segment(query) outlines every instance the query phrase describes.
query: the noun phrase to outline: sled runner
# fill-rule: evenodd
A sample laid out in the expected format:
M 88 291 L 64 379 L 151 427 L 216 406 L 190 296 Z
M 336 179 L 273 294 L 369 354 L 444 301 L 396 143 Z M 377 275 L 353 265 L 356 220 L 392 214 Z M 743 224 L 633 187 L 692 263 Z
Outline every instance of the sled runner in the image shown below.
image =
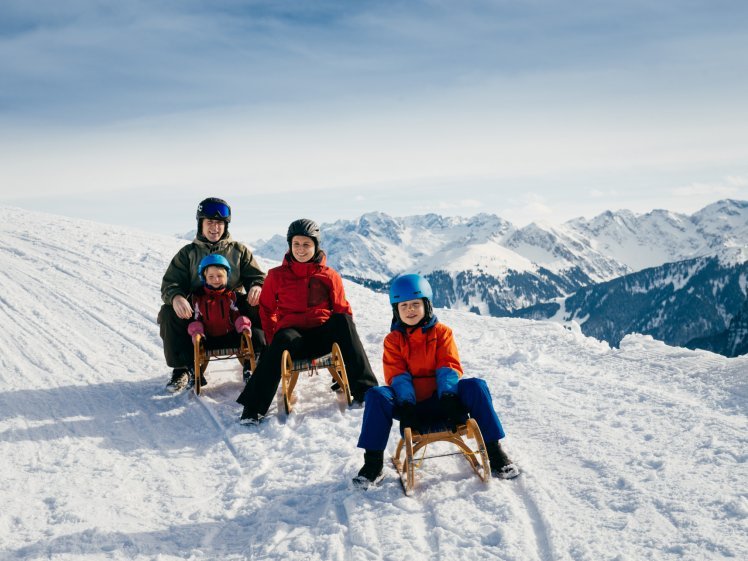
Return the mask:
M 206 349 L 205 337 L 199 333 L 195 336 L 193 345 L 194 351 L 194 365 L 195 379 L 193 388 L 196 395 L 200 395 L 201 391 L 201 379 L 208 366 L 209 361 L 214 360 L 224 360 L 237 358 L 244 368 L 248 360 L 251 371 L 255 371 L 255 356 L 250 333 L 248 330 L 244 330 L 241 335 L 240 344 L 239 348 Z
M 282 356 L 281 375 L 282 389 L 286 414 L 292 411 L 295 400 L 293 394 L 300 372 L 308 372 L 310 377 L 318 373 L 318 368 L 327 368 L 337 386 L 337 390 L 343 394 L 348 405 L 352 403 L 350 387 L 341 351 L 337 343 L 333 343 L 331 352 L 318 358 L 293 360 L 288 350 L 284 351 Z
M 399 474 L 404 491 L 406 495 L 412 495 L 415 484 L 415 470 L 424 460 L 441 457 L 461 454 L 466 458 L 477 475 L 485 482 L 491 478 L 491 470 L 484 440 L 476 421 L 470 417 L 465 424 L 458 425 L 457 430 L 453 432 L 446 430 L 435 432 L 429 432 L 422 434 L 409 428 L 404 429 L 403 436 L 398 443 L 395 454 L 392 459 L 394 465 Z M 431 456 L 425 456 L 425 449 L 427 445 L 436 442 L 449 442 L 458 447 L 460 451 L 456 453 Z M 424 455 L 420 458 L 416 458 L 417 451 L 424 449 Z M 469 445 L 469 441 L 474 441 L 474 446 Z

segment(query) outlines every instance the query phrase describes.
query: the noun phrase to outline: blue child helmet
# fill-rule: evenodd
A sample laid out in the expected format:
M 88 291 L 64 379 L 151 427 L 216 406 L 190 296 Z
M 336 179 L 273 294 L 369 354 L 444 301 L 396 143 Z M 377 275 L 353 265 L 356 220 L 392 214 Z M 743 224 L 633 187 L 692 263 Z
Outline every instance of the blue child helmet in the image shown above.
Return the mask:
M 231 267 L 227 259 L 223 255 L 217 254 L 209 254 L 202 258 L 199 264 L 198 269 L 198 276 L 203 280 L 203 273 L 204 269 L 210 266 L 217 266 L 225 268 L 227 271 L 227 276 L 230 276 L 231 272 Z
M 431 300 L 433 295 L 432 289 L 428 281 L 422 276 L 418 274 L 406 274 L 398 277 L 391 283 L 389 294 L 390 303 L 395 304 L 406 301 L 424 298 Z

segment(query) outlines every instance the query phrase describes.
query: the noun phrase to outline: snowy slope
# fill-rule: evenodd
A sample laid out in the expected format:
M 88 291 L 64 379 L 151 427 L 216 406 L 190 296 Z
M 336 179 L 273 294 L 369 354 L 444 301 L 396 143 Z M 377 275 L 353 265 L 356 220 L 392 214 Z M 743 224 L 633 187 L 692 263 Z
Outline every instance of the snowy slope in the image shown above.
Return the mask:
M 362 494 L 348 485 L 363 457 L 355 447 L 363 409 L 341 410 L 327 389 L 327 380 L 301 379 L 296 414 L 276 415 L 255 429 L 238 425 L 239 364 L 212 364 L 204 397 L 164 395 L 167 377 L 156 322 L 161 274 L 182 241 L 104 225 L 4 208 L 0 247 L 0 448 L 3 471 L 0 519 L 0 559 L 277 560 L 477 559 L 502 560 L 703 560 L 748 558 L 747 358 L 728 359 L 710 353 L 671 348 L 642 336 L 628 336 L 617 350 L 551 323 L 485 317 L 439 309 L 439 317 L 454 328 L 466 372 L 486 377 L 508 434 L 505 448 L 525 472 L 517 481 L 482 484 L 459 457 L 426 461 L 420 471 L 416 497 L 405 498 L 390 467 L 382 487 Z M 346 282 L 359 330 L 375 370 L 381 378 L 381 344 L 389 318 L 386 297 Z

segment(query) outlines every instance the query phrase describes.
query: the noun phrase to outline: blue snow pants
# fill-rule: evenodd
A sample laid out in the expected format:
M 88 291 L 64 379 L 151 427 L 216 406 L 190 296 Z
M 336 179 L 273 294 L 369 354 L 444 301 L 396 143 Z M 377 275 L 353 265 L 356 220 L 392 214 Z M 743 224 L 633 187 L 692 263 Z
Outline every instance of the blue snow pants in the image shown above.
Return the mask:
M 366 394 L 362 428 L 357 447 L 369 450 L 385 450 L 394 418 L 399 420 L 399 407 L 396 403 L 394 390 L 389 386 L 372 387 Z M 461 378 L 457 386 L 457 394 L 467 413 L 476 420 L 486 443 L 504 438 L 505 434 L 499 419 L 493 407 L 491 395 L 486 382 L 478 378 Z M 438 398 L 435 394 L 429 398 L 415 404 L 421 432 L 444 428 L 444 417 L 440 409 Z

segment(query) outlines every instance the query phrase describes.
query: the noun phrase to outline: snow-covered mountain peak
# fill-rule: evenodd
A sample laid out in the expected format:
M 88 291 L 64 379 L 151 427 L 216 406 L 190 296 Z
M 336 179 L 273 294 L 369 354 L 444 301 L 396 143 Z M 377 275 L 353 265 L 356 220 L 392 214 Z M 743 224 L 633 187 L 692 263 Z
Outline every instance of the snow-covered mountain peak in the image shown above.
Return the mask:
M 687 216 L 662 210 L 655 210 L 643 215 L 637 215 L 629 211 L 605 212 L 589 221 L 580 218 L 567 222 L 565 225 L 591 240 L 592 245 L 601 253 L 624 264 L 634 271 L 702 254 L 707 246 L 706 240 Z
M 497 243 L 494 239 L 471 243 L 467 245 L 460 243 L 453 243 L 446 247 L 436 255 L 420 260 L 418 272 L 427 274 L 439 271 L 450 273 L 456 273 L 468 271 L 495 276 L 501 278 L 511 271 L 518 272 L 537 271 L 538 267 L 535 263 L 512 250 Z
M 739 201 L 727 199 L 708 206 L 693 215 L 692 220 L 707 239 L 712 247 L 717 247 L 722 244 L 741 245 L 748 243 L 748 201 Z

